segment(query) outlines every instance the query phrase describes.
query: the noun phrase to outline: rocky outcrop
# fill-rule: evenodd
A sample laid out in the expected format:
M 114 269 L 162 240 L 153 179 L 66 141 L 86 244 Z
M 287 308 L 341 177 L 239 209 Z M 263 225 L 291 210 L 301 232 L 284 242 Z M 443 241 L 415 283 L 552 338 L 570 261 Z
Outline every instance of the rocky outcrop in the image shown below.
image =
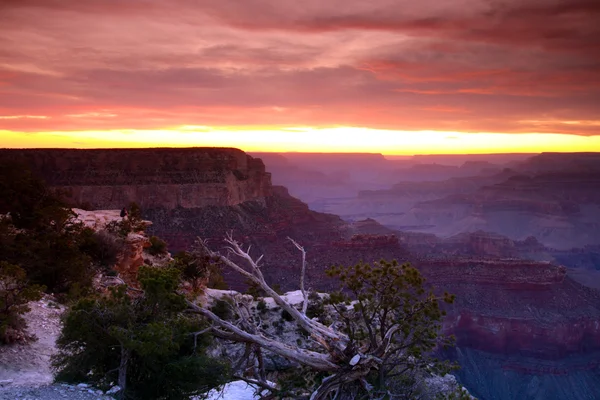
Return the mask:
M 84 206 L 94 209 L 119 209 L 134 201 L 144 209 L 156 207 L 173 208 L 192 208 L 208 206 L 232 206 L 248 201 L 263 201 L 270 193 L 270 176 L 261 160 L 255 159 L 236 149 L 206 148 L 185 149 L 122 149 L 100 150 L 0 150 L 0 160 L 10 160 L 28 165 L 53 188 L 74 205 Z
M 355 249 L 372 250 L 382 248 L 397 248 L 399 245 L 399 239 L 394 235 L 358 234 L 353 236 L 348 240 L 346 240 L 332 243 L 332 246 L 349 249 Z
M 578 173 L 600 172 L 600 153 L 596 152 L 580 153 L 562 153 L 546 152 L 529 158 L 521 162 L 517 163 L 517 168 L 523 172 L 540 173 L 572 171 Z
M 467 255 L 479 257 L 496 258 L 517 258 L 519 254 L 515 242 L 507 237 L 489 232 L 477 231 L 470 233 L 462 233 L 440 241 L 439 245 L 436 249 L 438 253 L 448 254 Z
M 112 224 L 119 223 L 124 220 L 120 216 L 120 210 L 103 210 L 89 211 L 78 209 L 72 209 L 76 216 L 75 221 L 83 223 L 84 226 L 104 235 L 117 244 L 120 249 L 115 265 L 112 268 L 117 275 L 117 280 L 111 276 L 100 275 L 96 277 L 97 286 L 109 286 L 125 282 L 129 287 L 138 287 L 139 285 L 137 278 L 139 269 L 142 265 L 156 263 L 161 264 L 169 260 L 169 254 L 158 257 L 150 255 L 147 250 L 151 245 L 148 235 L 143 231 L 130 232 L 125 236 L 121 238 L 117 232 L 111 232 L 106 229 Z M 144 226 L 147 227 L 152 225 L 152 221 L 142 221 Z

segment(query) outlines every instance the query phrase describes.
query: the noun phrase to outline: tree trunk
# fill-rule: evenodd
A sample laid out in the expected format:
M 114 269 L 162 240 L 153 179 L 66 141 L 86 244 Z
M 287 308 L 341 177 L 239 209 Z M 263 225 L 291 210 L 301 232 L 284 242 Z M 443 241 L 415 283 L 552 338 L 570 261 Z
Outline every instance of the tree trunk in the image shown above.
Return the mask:
M 130 350 L 126 349 L 122 344 L 121 346 L 121 355 L 119 368 L 118 373 L 118 384 L 121 389 L 121 393 L 124 393 L 127 383 L 127 366 L 130 356 Z

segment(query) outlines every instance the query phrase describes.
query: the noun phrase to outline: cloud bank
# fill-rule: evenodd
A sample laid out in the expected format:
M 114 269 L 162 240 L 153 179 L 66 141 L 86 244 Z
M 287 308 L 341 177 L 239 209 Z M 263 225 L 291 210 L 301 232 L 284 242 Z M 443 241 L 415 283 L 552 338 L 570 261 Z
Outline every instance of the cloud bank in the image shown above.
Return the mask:
M 395 130 L 431 130 L 473 132 L 537 132 L 600 135 L 600 3 L 596 0 L 419 0 L 328 0 L 216 0 L 3 0 L 0 9 L 0 129 L 25 132 L 118 129 L 160 129 L 186 125 L 264 127 L 307 126 L 354 126 Z

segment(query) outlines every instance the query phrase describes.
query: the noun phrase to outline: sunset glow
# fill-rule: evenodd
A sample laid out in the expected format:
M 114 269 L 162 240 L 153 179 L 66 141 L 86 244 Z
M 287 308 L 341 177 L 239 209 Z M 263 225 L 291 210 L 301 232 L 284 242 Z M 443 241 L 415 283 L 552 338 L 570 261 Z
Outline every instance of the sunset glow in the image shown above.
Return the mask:
M 575 136 L 563 134 L 545 134 L 535 133 L 521 134 L 473 133 L 422 131 L 406 132 L 344 127 L 324 129 L 298 128 L 279 130 L 224 130 L 205 128 L 183 127 L 179 130 L 135 130 L 89 131 L 72 133 L 66 132 L 20 133 L 1 131 L 4 147 L 21 148 L 37 147 L 42 148 L 102 148 L 106 147 L 123 148 L 150 147 L 235 147 L 246 151 L 297 152 L 374 152 L 391 155 L 436 154 L 448 154 L 527 153 L 544 151 L 561 152 L 575 152 L 600 150 L 600 136 Z
M 413 1 L 304 0 L 189 1 L 97 0 L 75 1 L 20 0 L 0 2 L 0 147 L 75 147 L 227 146 L 256 151 L 380 152 L 385 154 L 531 152 L 552 151 L 600 151 L 600 52 L 597 47 L 599 7 L 592 2 L 542 3 L 532 0 L 508 0 L 501 5 L 485 0 L 443 1 L 437 0 Z

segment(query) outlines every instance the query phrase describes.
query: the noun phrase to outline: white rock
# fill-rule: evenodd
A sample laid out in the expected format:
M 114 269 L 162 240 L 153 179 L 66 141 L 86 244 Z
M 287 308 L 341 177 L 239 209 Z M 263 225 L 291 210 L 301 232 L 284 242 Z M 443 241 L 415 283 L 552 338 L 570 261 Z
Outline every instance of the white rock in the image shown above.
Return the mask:
M 357 354 L 350 360 L 349 364 L 352 366 L 355 366 L 360 360 L 361 356 L 358 354 Z
M 111 394 L 115 394 L 121 390 L 120 386 L 117 385 L 112 387 L 106 392 L 106 394 L 111 395 Z
M 77 388 L 84 389 L 88 388 L 89 386 L 90 388 L 90 385 L 85 383 L 81 383 L 77 385 Z

